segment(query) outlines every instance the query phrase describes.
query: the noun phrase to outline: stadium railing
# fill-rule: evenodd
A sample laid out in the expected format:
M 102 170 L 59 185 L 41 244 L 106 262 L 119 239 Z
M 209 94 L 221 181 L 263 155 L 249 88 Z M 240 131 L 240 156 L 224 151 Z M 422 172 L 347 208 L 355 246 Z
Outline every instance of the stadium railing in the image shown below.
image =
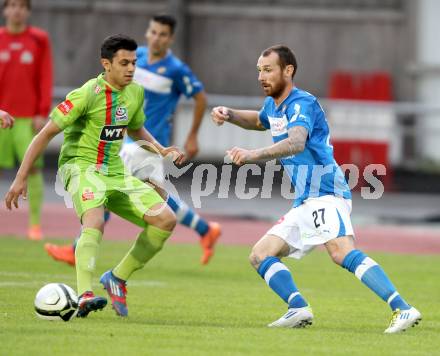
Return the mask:
M 327 114 L 331 131 L 332 142 L 344 141 L 357 142 L 381 142 L 387 145 L 387 156 L 390 165 L 404 167 L 409 167 L 420 164 L 424 157 L 423 145 L 430 139 L 440 141 L 440 105 L 430 105 L 414 102 L 382 102 L 320 99 L 320 102 Z M 199 138 L 200 150 L 198 158 L 202 160 L 209 160 L 222 161 L 226 150 L 234 146 L 253 148 L 271 144 L 271 135 L 263 135 L 259 132 L 241 130 L 229 125 L 218 128 L 212 123 L 209 116 L 212 107 L 222 105 L 235 108 L 254 109 L 259 110 L 263 102 L 263 97 L 208 94 L 208 108 L 205 114 L 204 122 L 200 130 Z M 192 101 L 183 99 L 180 104 L 175 116 L 173 134 L 173 143 L 183 147 L 192 120 Z M 62 100 L 72 88 L 62 87 L 55 87 L 54 92 L 54 104 Z M 62 142 L 61 134 L 49 146 L 50 152 L 57 152 Z M 426 125 L 426 121 L 430 121 L 430 125 Z

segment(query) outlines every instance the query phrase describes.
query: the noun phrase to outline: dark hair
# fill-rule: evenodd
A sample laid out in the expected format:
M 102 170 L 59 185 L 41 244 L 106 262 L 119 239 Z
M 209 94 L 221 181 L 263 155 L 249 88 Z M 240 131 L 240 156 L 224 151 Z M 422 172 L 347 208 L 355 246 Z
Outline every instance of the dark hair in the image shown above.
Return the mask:
M 292 79 L 295 75 L 297 70 L 297 61 L 295 56 L 292 50 L 286 46 L 282 45 L 276 45 L 268 48 L 263 51 L 261 55 L 264 57 L 268 56 L 273 52 L 277 53 L 279 58 L 278 63 L 283 71 L 285 67 L 289 65 L 293 65 L 294 69 L 293 73 L 292 74 Z
M 117 35 L 112 35 L 104 39 L 104 40 L 101 46 L 101 58 L 112 60 L 116 52 L 121 49 L 131 51 L 135 51 L 137 48 L 137 44 L 135 40 L 125 35 L 119 34 L 115 34 Z
M 31 8 L 31 0 L 21 0 L 30 11 Z M 10 0 L 4 0 L 3 4 L 3 8 L 6 8 L 8 5 Z
M 152 21 L 157 22 L 163 25 L 168 25 L 170 28 L 171 34 L 174 34 L 177 23 L 177 20 L 172 15 L 164 14 L 159 14 L 152 17 Z

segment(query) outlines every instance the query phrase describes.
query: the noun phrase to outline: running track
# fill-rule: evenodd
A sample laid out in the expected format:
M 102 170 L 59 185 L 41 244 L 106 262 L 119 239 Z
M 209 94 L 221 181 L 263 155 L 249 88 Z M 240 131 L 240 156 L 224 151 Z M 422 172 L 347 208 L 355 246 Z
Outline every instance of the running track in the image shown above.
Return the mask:
M 358 247 L 368 251 L 389 252 L 407 254 L 440 254 L 440 230 L 428 227 L 419 227 L 391 225 L 382 226 L 377 225 L 373 226 L 355 226 Z M 248 220 L 224 216 L 207 216 L 207 218 L 221 223 L 223 231 L 220 241 L 221 244 L 236 245 L 251 245 L 270 228 L 272 222 L 257 220 Z M 43 211 L 43 229 L 47 239 L 54 238 L 74 238 L 79 232 L 79 223 L 73 209 L 67 209 L 64 205 L 51 203 L 53 204 L 45 204 Z M 6 235 L 25 236 L 27 227 L 27 210 L 25 206 L 11 213 L 1 206 L 0 211 L 0 237 Z M 104 238 L 115 240 L 133 240 L 140 229 L 112 214 L 112 218 L 106 228 Z M 171 242 L 178 243 L 195 243 L 199 237 L 189 229 L 179 225 L 171 238 Z

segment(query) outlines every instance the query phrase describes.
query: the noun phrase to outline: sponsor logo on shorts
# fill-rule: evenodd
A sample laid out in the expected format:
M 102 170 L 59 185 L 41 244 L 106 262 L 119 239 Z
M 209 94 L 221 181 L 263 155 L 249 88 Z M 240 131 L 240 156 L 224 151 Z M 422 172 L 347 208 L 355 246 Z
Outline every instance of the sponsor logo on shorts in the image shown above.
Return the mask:
M 67 115 L 72 109 L 74 105 L 73 104 L 70 100 L 65 100 L 57 106 L 58 110 L 59 110 L 65 115 Z
M 112 141 L 122 140 L 124 136 L 124 134 L 126 130 L 127 125 L 117 125 L 113 126 L 111 125 L 107 125 L 103 127 L 103 128 L 100 135 L 100 140 L 109 142 Z
M 315 236 L 320 236 L 321 234 L 322 233 L 318 230 L 314 230 L 316 231 L 314 233 L 302 232 L 301 235 L 301 239 L 303 239 L 303 240 L 311 238 Z
M 94 193 L 91 188 L 85 187 L 82 194 L 82 201 L 94 200 Z
M 116 121 L 123 121 L 128 119 L 127 110 L 125 107 L 119 106 L 116 110 L 115 117 Z

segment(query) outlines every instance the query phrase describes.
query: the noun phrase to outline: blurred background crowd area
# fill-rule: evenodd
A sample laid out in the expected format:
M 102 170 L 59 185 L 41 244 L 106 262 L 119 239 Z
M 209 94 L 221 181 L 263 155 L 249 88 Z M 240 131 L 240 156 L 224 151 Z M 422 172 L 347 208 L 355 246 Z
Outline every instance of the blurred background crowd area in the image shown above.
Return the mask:
M 173 51 L 189 65 L 203 83 L 208 94 L 209 106 L 223 105 L 250 109 L 261 107 L 263 97 L 257 81 L 256 61 L 262 50 L 276 43 L 286 44 L 294 50 L 299 61 L 295 84 L 319 97 L 329 119 L 336 158 L 339 164 L 352 163 L 362 169 L 373 162 L 385 165 L 388 173 L 384 181 L 388 189 L 440 192 L 440 106 L 437 98 L 440 91 L 440 49 L 438 45 L 440 2 L 435 0 L 228 0 L 118 0 L 33 0 L 31 23 L 48 31 L 52 41 L 55 69 L 54 104 L 62 99 L 66 93 L 100 72 L 99 49 L 102 40 L 110 34 L 123 33 L 132 36 L 141 44 L 145 43 L 144 35 L 150 16 L 167 11 L 177 17 L 178 25 Z M 208 108 L 199 137 L 200 149 L 198 160 L 222 162 L 226 149 L 236 145 L 251 148 L 271 143 L 271 135 L 243 131 L 227 125 L 218 130 L 210 121 Z M 181 104 L 174 120 L 174 143 L 182 146 L 191 122 L 191 101 Z M 62 138 L 58 137 L 50 146 L 49 154 L 56 156 Z

